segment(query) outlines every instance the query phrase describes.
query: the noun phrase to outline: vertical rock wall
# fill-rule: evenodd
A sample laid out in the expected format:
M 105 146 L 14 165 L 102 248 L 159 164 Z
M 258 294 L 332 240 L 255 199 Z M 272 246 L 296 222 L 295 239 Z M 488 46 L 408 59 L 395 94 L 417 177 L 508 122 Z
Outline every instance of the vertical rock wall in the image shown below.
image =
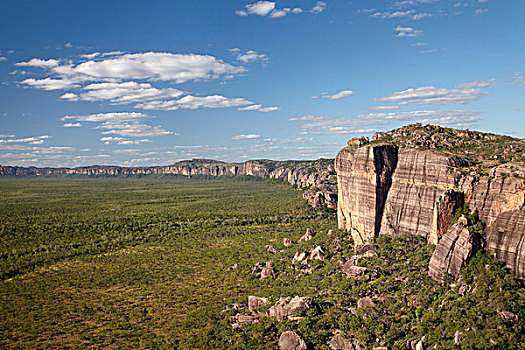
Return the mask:
M 390 145 L 380 145 L 376 146 L 367 146 L 359 148 L 348 147 L 342 150 L 338 155 L 335 162 L 338 181 L 338 217 L 339 227 L 350 231 L 354 240 L 355 244 L 363 244 L 372 240 L 378 234 L 384 205 L 391 182 L 393 172 L 397 163 L 397 147 Z

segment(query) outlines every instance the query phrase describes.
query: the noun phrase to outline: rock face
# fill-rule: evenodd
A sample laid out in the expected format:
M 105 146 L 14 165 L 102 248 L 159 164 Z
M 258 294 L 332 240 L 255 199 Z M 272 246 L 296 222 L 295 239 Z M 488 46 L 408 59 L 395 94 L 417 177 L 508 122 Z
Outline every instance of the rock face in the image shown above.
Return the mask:
M 306 344 L 303 339 L 302 339 L 294 332 L 290 331 L 287 331 L 282 333 L 280 337 L 278 342 L 280 350 L 307 350 L 307 348 Z
M 438 244 L 447 233 L 456 210 L 466 203 L 472 211 L 477 210 L 480 218 L 487 226 L 487 250 L 506 263 L 516 277 L 525 279 L 525 257 L 523 225 L 525 198 L 525 140 L 515 139 L 503 136 L 429 126 L 411 125 L 391 132 L 377 135 L 372 143 L 367 143 L 361 139 L 353 139 L 336 157 L 335 164 L 338 180 L 338 227 L 350 231 L 356 245 L 372 242 L 379 233 L 395 236 L 408 233 L 425 237 L 429 243 Z M 458 154 L 450 154 L 451 149 Z
M 490 252 L 497 258 L 505 262 L 513 272 L 515 276 L 521 279 L 525 279 L 525 209 L 509 211 L 502 214 L 486 229 L 486 249 Z
M 452 225 L 438 243 L 429 263 L 429 274 L 434 280 L 442 282 L 446 280 L 447 276 L 458 277 L 461 268 L 481 247 L 481 243 L 480 238 L 470 232 L 467 227 L 467 219 L 463 216 L 456 224 Z
M 312 298 L 306 297 L 300 297 L 296 296 L 290 300 L 290 298 L 286 298 L 282 299 L 269 309 L 269 316 L 274 318 L 278 321 L 281 321 L 289 317 L 299 315 L 305 311 L 313 307 L 313 302 Z
M 350 141 L 349 146 L 339 152 L 335 162 L 338 179 L 338 216 L 339 228 L 349 230 L 356 244 L 363 244 L 372 240 L 379 232 L 386 196 L 391 185 L 392 173 L 396 167 L 398 150 L 396 146 L 385 145 L 375 146 L 366 146 L 356 149 L 350 146 Z
M 65 175 L 104 176 L 152 175 L 212 176 L 210 177 L 224 176 L 228 177 L 246 175 L 267 178 L 279 179 L 287 182 L 302 189 L 307 189 L 304 196 L 312 207 L 321 207 L 326 206 L 335 210 L 337 206 L 337 182 L 332 159 L 321 159 L 314 161 L 287 161 L 253 160 L 242 163 L 226 163 L 214 160 L 200 159 L 191 160 L 178 162 L 172 165 L 164 166 L 140 167 L 94 166 L 71 168 L 47 168 L 4 166 L 0 166 L 0 176 L 32 176 Z

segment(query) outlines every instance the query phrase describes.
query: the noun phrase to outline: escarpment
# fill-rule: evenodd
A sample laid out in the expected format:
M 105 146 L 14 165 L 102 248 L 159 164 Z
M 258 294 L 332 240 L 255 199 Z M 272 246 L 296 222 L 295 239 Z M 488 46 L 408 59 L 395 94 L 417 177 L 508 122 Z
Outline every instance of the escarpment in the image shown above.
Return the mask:
M 95 176 L 124 176 L 147 175 L 177 175 L 186 176 L 229 177 L 245 175 L 283 180 L 305 191 L 303 197 L 313 207 L 327 207 L 335 210 L 337 206 L 337 180 L 332 159 L 321 159 L 314 161 L 286 161 L 252 160 L 241 163 L 227 163 L 213 160 L 201 159 L 194 160 L 182 161 L 166 166 L 137 167 L 101 166 L 97 165 L 73 168 L 44 168 L 30 167 L 0 166 L 0 176 L 55 176 L 72 175 Z
M 464 245 L 471 238 L 464 229 L 449 230 L 455 211 L 464 205 L 479 213 L 479 217 L 487 226 L 486 250 L 504 262 L 518 279 L 525 279 L 525 145 L 525 140 L 483 133 L 442 128 L 433 126 L 412 125 L 387 133 L 376 134 L 372 143 L 362 138 L 353 140 L 337 155 L 335 163 L 338 180 L 338 227 L 350 231 L 356 244 L 371 242 L 379 234 L 396 236 L 408 233 L 425 237 L 429 243 L 440 245 L 441 255 L 452 257 L 465 249 L 457 246 L 459 240 Z M 446 264 L 433 272 L 436 276 L 449 269 Z M 456 273 L 455 267 L 450 270 Z

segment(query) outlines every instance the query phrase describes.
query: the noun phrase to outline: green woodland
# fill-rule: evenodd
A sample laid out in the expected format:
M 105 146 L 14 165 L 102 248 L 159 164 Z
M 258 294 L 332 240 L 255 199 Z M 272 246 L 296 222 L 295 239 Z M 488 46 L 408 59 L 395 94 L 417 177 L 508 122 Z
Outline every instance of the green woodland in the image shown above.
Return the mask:
M 1 178 L 0 186 L 0 349 L 56 349 L 61 348 L 134 349 L 276 349 L 282 331 L 293 330 L 303 338 L 311 349 L 329 349 L 327 343 L 336 332 L 349 340 L 355 339 L 368 348 L 385 345 L 389 349 L 407 349 L 407 345 L 424 337 L 424 348 L 449 349 L 525 349 L 525 289 L 523 283 L 514 279 L 502 264 L 480 251 L 463 270 L 460 280 L 441 285 L 428 278 L 428 264 L 433 248 L 418 236 L 377 237 L 377 256 L 360 259 L 358 265 L 368 268 L 361 279 L 346 278 L 340 266 L 355 254 L 350 234 L 337 230 L 336 214 L 331 210 L 310 208 L 302 198 L 302 192 L 285 183 L 248 177 L 207 179 L 170 176 L 120 177 L 64 177 L 41 178 Z M 247 310 L 228 307 L 234 304 L 246 304 L 249 294 L 269 299 L 266 309 L 283 297 L 304 296 L 313 297 L 314 306 L 299 317 L 279 322 L 264 315 L 264 307 L 257 315 L 259 323 L 243 325 L 242 331 L 232 329 L 230 317 Z M 295 253 L 308 251 L 319 245 L 327 253 L 323 261 L 312 260 L 310 273 L 293 269 L 292 260 Z M 272 260 L 274 275 L 263 279 L 252 273 L 252 267 Z M 317 232 L 312 240 L 284 247 L 283 238 L 298 242 L 308 227 Z M 374 306 L 356 308 L 357 300 L 363 297 L 373 298 Z M 265 245 L 272 245 L 278 252 L 268 252 Z

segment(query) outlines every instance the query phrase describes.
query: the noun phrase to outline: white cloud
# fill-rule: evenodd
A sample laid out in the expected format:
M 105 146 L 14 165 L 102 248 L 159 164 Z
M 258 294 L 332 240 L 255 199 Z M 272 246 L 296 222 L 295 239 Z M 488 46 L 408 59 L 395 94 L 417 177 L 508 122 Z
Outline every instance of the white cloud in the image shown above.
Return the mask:
M 66 116 L 60 119 L 63 121 L 68 120 L 75 120 L 81 122 L 127 122 L 154 118 L 146 114 L 135 112 L 114 112 L 110 113 L 102 113 L 89 115 L 73 116 Z
M 260 54 L 256 51 L 252 50 L 249 50 L 243 53 L 240 49 L 236 48 L 228 50 L 230 51 L 235 55 L 237 60 L 240 61 L 244 63 L 250 63 L 258 61 L 267 62 L 268 58 L 266 54 Z
M 513 83 L 521 86 L 525 86 L 525 73 L 521 72 L 516 72 L 518 73 L 514 73 L 514 74 L 512 77 Z
M 69 93 L 62 96 L 61 99 L 91 101 L 108 101 L 113 104 L 127 104 L 153 100 L 173 98 L 181 96 L 183 92 L 179 90 L 171 88 L 159 89 L 153 87 L 148 83 L 139 83 L 131 81 L 130 82 L 114 83 L 96 83 L 88 85 L 84 87 L 85 92 L 78 95 Z
M 53 90 L 61 90 L 77 87 L 79 86 L 70 81 L 62 79 L 57 79 L 47 78 L 38 80 L 33 78 L 30 78 L 25 80 L 20 82 L 20 83 L 31 87 L 50 91 Z
M 98 52 L 94 52 L 89 54 L 84 54 L 80 55 L 80 57 L 88 59 L 92 59 L 100 55 L 100 53 Z
M 301 8 L 284 8 L 280 9 L 276 8 L 276 3 L 269 1 L 259 1 L 254 3 L 245 5 L 245 9 L 234 11 L 238 16 L 245 17 L 249 15 L 257 15 L 263 17 L 267 16 L 269 18 L 278 18 L 286 16 L 288 13 L 297 14 L 304 12 Z
M 308 116 L 295 117 L 287 119 L 290 121 L 320 121 L 325 119 L 325 117 L 317 117 L 312 115 L 306 115 Z
M 176 133 L 163 129 L 160 125 L 154 126 L 149 125 L 138 122 L 105 122 L 95 128 L 97 129 L 106 130 L 101 132 L 101 134 L 106 135 L 112 135 L 110 134 L 126 137 L 153 137 L 171 135 L 179 135 Z
M 487 9 L 476 9 L 474 12 L 475 15 L 479 15 L 484 13 L 488 11 Z
M 326 9 L 327 3 L 322 1 L 317 1 L 317 4 L 309 11 L 312 13 L 317 14 L 321 13 Z
M 180 83 L 224 77 L 244 72 L 245 68 L 233 66 L 209 55 L 187 54 L 175 54 L 167 52 L 151 52 L 131 54 L 124 54 L 120 53 L 99 60 L 93 59 L 82 62 L 76 65 L 72 63 L 59 64 L 58 60 L 42 60 L 35 58 L 27 62 L 16 63 L 20 66 L 34 66 L 49 69 L 51 73 L 69 82 L 98 81 L 118 82 L 124 80 L 135 80 L 170 81 Z
M 0 56 L 0 61 L 5 61 L 8 59 L 6 57 Z
M 349 90 L 344 90 L 342 91 L 341 91 L 332 95 L 330 95 L 326 93 L 321 93 L 321 95 L 319 96 L 312 96 L 312 98 L 321 98 L 330 99 L 334 100 L 352 96 L 355 94 L 353 91 Z
M 36 58 L 34 58 L 27 62 L 19 62 L 14 64 L 17 66 L 34 67 L 47 68 L 51 68 L 55 67 L 59 65 L 59 61 L 54 59 L 44 60 Z
M 253 104 L 253 102 L 246 100 L 242 98 L 229 98 L 219 95 L 214 95 L 201 97 L 189 95 L 187 95 L 182 98 L 176 101 L 178 106 L 181 108 L 193 109 L 202 108 L 223 108 L 243 106 L 249 104 Z
M 302 134 L 350 134 L 369 133 L 375 131 L 378 126 L 383 125 L 387 125 L 394 121 L 418 121 L 424 123 L 430 123 L 446 125 L 453 125 L 460 126 L 471 125 L 482 119 L 476 116 L 480 112 L 464 111 L 411 111 L 409 112 L 373 113 L 357 115 L 353 117 L 347 118 L 311 117 L 302 119 L 307 122 L 300 125 L 303 130 Z M 288 120 L 301 120 L 299 118 Z
M 75 127 L 80 127 L 83 125 L 80 123 L 66 123 L 61 126 L 68 128 Z
M 238 135 L 231 138 L 233 140 L 242 140 L 253 139 L 257 139 L 261 138 L 261 136 L 256 134 L 240 134 L 242 135 Z
M 373 107 L 372 109 L 377 110 L 386 110 L 397 109 L 400 107 L 398 106 L 375 106 L 377 107 Z
M 252 105 L 245 107 L 238 108 L 239 111 L 250 111 L 269 112 L 270 112 L 282 109 L 279 107 L 273 107 L 275 106 L 269 107 L 261 107 L 263 106 L 259 104 L 256 104 Z
M 261 16 L 265 16 L 269 14 L 271 11 L 275 9 L 275 2 L 265 1 L 258 1 L 258 2 L 251 4 L 244 5 L 248 14 L 253 14 Z
M 415 28 L 398 26 L 395 29 L 396 32 L 397 30 L 397 37 L 418 37 L 422 35 L 423 35 L 423 31 L 414 29 Z
M 46 135 L 29 137 L 23 138 L 19 138 L 15 139 L 13 135 L 6 135 L 7 137 L 8 138 L 0 139 L 0 144 L 21 143 L 26 143 L 35 145 L 44 143 L 44 140 L 49 138 L 52 136 Z
M 485 80 L 479 80 L 471 82 L 463 83 L 456 86 L 458 88 L 478 88 L 493 87 L 497 83 L 497 79 L 489 79 Z
M 100 139 L 100 141 L 104 142 L 105 144 L 109 144 L 113 142 L 114 142 L 120 145 L 126 145 L 139 144 L 149 142 L 147 143 L 152 142 L 152 141 L 148 139 L 132 140 L 126 139 L 122 137 L 105 136 Z M 115 153 L 117 152 L 112 152 Z
M 377 12 L 372 14 L 371 16 L 376 18 L 387 19 L 403 17 L 406 17 L 414 14 L 416 10 L 408 10 L 406 11 L 386 12 Z
M 405 104 L 429 105 L 452 104 L 463 104 L 481 99 L 487 95 L 476 88 L 458 89 L 451 89 L 437 88 L 433 86 L 427 86 L 414 89 L 410 88 L 400 92 L 396 92 L 390 95 L 379 98 L 378 101 L 391 102 Z

